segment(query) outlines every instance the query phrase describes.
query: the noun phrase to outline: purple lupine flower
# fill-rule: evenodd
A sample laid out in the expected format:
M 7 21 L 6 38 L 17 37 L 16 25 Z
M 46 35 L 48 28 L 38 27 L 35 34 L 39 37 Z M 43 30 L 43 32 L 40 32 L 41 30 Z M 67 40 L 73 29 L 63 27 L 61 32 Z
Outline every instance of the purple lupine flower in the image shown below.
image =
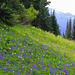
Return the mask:
M 17 75 L 19 75 L 19 72 L 17 72 Z
M 25 58 L 28 56 L 24 55 Z
M 35 56 L 36 55 L 33 55 L 33 59 Z
M 42 69 L 46 68 L 44 67 L 46 66 L 42 66 Z
M 16 69 L 13 71 L 16 72 Z
M 36 66 L 36 70 L 39 70 L 38 66 L 37 68 Z
M 32 68 L 35 66 L 31 65 L 31 69 Z
M 48 71 L 48 69 L 45 70 Z
M 31 73 L 28 74 L 31 75 Z
M 16 63 L 17 62 L 14 62 L 14 66 Z
M 12 68 L 11 70 L 10 68 L 10 72 L 13 72 Z
M 52 55 L 54 55 L 54 52 L 52 52 Z
M 18 63 L 17 66 L 18 68 Z
M 57 75 L 59 75 L 58 72 Z
M 13 40 L 11 40 L 11 42 L 16 42 Z
M 68 63 L 67 65 L 68 69 L 70 66 Z
M 31 57 L 30 53 L 28 56 L 29 57 Z
M 61 71 L 60 74 L 58 75 L 61 75 Z
M 2 55 L 5 55 L 4 49 L 2 53 L 4 54 Z
M 12 65 L 12 60 L 10 62 Z
M 42 71 L 41 74 L 39 75 L 42 75 Z
M 51 64 L 47 64 L 47 67 L 51 66 L 49 65 Z
M 26 65 L 26 60 L 25 63 Z
M 30 63 L 29 66 L 30 68 Z
M 18 56 L 18 53 L 16 53 L 15 56 Z
M 8 69 L 6 68 L 5 66 L 3 69 L 4 71 Z
M 72 66 L 75 67 L 75 65 Z
M 7 67 L 6 72 L 8 72 L 8 68 Z
M 48 50 L 47 46 L 46 49 L 47 50 Z
M 59 67 L 59 70 L 61 70 L 61 67 Z
M 19 70 L 19 68 L 16 69 Z
M 12 56 L 12 53 L 9 55 Z
M 22 71 L 24 71 L 24 67 L 22 67 Z
M 64 72 L 68 73 L 69 72 L 65 69 L 64 68 Z
M 14 49 L 14 46 L 12 46 L 12 49 Z
M 34 68 L 36 68 L 36 64 L 34 64 Z
M 50 70 L 51 75 L 52 73 L 52 71 L 53 67 L 51 65 Z
M 30 71 L 32 72 L 32 69 L 30 67 L 29 70 Z
M 34 54 L 37 55 L 37 53 Z
M 43 46 L 42 42 L 41 45 L 42 46 Z
M 0 59 L 3 60 L 4 60 L 4 57 L 0 55 Z

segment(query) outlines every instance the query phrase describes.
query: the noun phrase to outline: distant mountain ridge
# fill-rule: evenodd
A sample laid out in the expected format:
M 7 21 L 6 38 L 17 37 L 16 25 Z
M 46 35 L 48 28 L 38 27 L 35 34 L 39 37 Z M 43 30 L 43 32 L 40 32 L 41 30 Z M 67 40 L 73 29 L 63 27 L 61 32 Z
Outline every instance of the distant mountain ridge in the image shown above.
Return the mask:
M 67 19 L 69 19 L 71 16 L 72 20 L 72 25 L 73 23 L 73 21 L 74 15 L 73 15 L 70 13 L 64 13 L 59 11 L 55 11 L 55 15 L 57 20 L 58 25 L 59 23 L 61 35 L 63 35 L 63 32 L 64 34 L 66 29 Z M 47 8 L 49 9 L 49 13 L 51 16 L 52 13 L 50 12 L 54 9 L 50 8 Z

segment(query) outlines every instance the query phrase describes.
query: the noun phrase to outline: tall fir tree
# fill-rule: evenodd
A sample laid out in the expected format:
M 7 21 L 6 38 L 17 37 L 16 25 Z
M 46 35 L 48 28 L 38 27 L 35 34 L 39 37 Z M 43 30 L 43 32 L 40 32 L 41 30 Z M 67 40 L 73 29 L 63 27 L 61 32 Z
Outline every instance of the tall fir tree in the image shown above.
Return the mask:
M 69 21 L 67 19 L 67 24 L 66 29 L 65 38 L 71 40 L 71 34 L 72 36 L 71 31 L 71 17 Z
M 13 13 L 12 10 L 8 7 L 6 7 L 6 5 L 8 1 L 6 0 L 0 0 L 0 22 L 4 23 L 8 25 L 12 26 L 12 22 L 11 22 L 13 18 L 12 13 Z
M 69 24 L 69 31 L 68 29 L 69 33 L 68 36 L 69 34 L 68 38 L 71 39 L 71 30 L 72 26 L 71 22 L 71 18 L 70 17 Z
M 73 26 L 72 37 L 73 40 L 75 40 L 75 19 L 74 17 Z
M 68 19 L 67 21 L 66 31 L 65 34 L 65 38 L 68 39 L 69 33 L 68 29 L 69 31 L 68 27 L 69 29 Z
M 51 20 L 52 30 L 53 34 L 57 35 L 55 36 L 60 35 L 59 24 L 58 26 L 57 21 L 55 15 L 55 10 L 53 10 L 53 14 L 51 16 Z
M 65 38 L 65 34 L 63 32 L 63 38 Z
M 33 26 L 39 27 L 44 30 L 49 31 L 51 31 L 51 21 L 48 9 L 48 8 L 45 6 L 51 2 L 47 2 L 47 0 L 39 0 L 41 1 L 37 4 L 39 4 L 38 9 L 39 7 L 38 11 L 39 9 L 39 13 L 37 17 L 32 23 Z

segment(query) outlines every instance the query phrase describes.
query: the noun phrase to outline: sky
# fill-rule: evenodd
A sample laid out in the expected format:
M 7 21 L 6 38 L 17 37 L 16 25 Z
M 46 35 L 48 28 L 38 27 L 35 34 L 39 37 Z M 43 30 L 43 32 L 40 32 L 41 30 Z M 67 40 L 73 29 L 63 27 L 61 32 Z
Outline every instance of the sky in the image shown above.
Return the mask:
M 48 0 L 46 1 L 51 1 L 51 4 L 47 6 L 54 9 L 57 11 L 60 11 L 66 13 L 70 13 L 74 15 L 75 15 L 75 0 Z

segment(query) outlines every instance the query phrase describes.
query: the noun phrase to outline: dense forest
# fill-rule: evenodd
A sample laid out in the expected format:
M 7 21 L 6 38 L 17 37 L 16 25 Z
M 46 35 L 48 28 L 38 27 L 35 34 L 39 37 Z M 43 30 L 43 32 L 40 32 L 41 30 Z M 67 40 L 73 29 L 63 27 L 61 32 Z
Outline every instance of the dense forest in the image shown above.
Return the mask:
M 60 35 L 59 24 L 58 26 L 57 21 L 55 15 L 55 11 L 54 9 L 52 13 L 50 16 L 48 9 L 48 7 L 46 7 L 47 5 L 51 3 L 52 2 L 47 2 L 47 0 L 31 0 L 33 1 L 29 0 L 24 1 L 26 0 L 13 0 L 7 1 L 9 0 L 2 0 L 4 1 L 0 1 L 0 22 L 4 23 L 10 26 L 13 26 L 17 24 L 25 25 L 26 24 L 30 24 L 36 27 L 38 27 L 46 31 L 49 31 L 53 33 L 57 36 L 58 35 Z

